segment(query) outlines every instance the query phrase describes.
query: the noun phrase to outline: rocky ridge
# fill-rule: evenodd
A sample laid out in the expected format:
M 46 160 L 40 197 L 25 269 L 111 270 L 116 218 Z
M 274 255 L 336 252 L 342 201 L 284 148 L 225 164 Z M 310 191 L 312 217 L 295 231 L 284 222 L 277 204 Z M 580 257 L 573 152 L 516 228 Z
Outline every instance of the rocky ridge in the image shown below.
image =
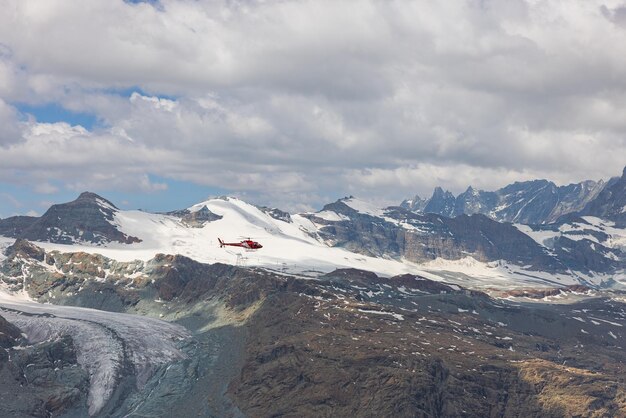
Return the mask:
M 184 325 L 194 336 L 186 344 L 187 358 L 156 369 L 141 391 L 129 386 L 105 409 L 107 416 L 148 413 L 221 416 L 554 416 L 618 416 L 626 413 L 626 389 L 623 346 L 626 337 L 620 325 L 626 318 L 625 306 L 609 294 L 568 305 L 532 305 L 493 299 L 487 294 L 409 274 L 387 278 L 363 270 L 345 269 L 305 280 L 257 269 L 246 269 L 220 264 L 203 264 L 178 255 L 159 255 L 147 262 L 115 264 L 110 260 L 81 253 L 45 252 L 22 240 L 9 250 L 0 277 L 3 286 L 23 290 L 38 300 L 160 317 Z M 85 408 L 84 392 L 80 388 L 76 398 L 52 415 L 60 415 Z M 19 387 L 8 378 L 0 383 L 0 390 Z M 93 276 L 103 270 L 104 277 Z
M 84 192 L 74 201 L 62 204 L 53 205 L 40 217 L 25 217 L 21 216 L 8 218 L 0 220 L 0 235 L 16 238 L 21 238 L 38 241 L 45 241 L 64 244 L 70 244 L 78 242 L 85 242 L 95 244 L 103 244 L 109 242 L 117 242 L 129 244 L 136 242 L 141 242 L 139 238 L 127 235 L 119 231 L 115 224 L 115 215 L 118 210 L 111 202 L 93 193 Z
M 580 212 L 581 215 L 589 215 L 610 220 L 615 221 L 618 226 L 626 227 L 626 166 L 621 177 L 612 182 L 600 192 L 596 198 L 588 203 Z
M 345 198 L 325 206 L 321 212 L 305 215 L 318 227 L 317 234 L 330 245 L 342 247 L 354 252 L 376 257 L 391 257 L 420 263 L 440 258 L 451 260 L 460 259 L 469 255 L 478 260 L 484 262 L 502 260 L 538 271 L 551 272 L 565 272 L 576 271 L 592 273 L 609 273 L 622 271 L 625 267 L 624 254 L 620 248 L 611 248 L 602 244 L 609 245 L 609 236 L 605 234 L 602 240 L 594 239 L 577 239 L 571 235 L 558 236 L 547 244 L 533 239 L 531 231 L 546 230 L 559 231 L 559 226 L 531 227 L 519 228 L 507 223 L 500 223 L 480 214 L 459 216 L 453 219 L 442 215 L 415 213 L 400 207 L 390 207 L 377 214 L 359 212 L 351 206 L 353 198 Z M 339 215 L 331 219 L 323 214 L 334 213 Z
M 533 180 L 535 181 L 516 182 L 495 191 L 488 191 L 478 190 L 469 186 L 467 190 L 455 197 L 452 193 L 445 191 L 440 187 L 435 188 L 432 195 L 429 199 L 423 199 L 418 196 L 403 201 L 400 206 L 413 212 L 434 213 L 449 217 L 455 217 L 461 215 L 482 214 L 500 222 L 510 222 L 526 224 L 543 224 L 556 222 L 562 216 L 580 211 L 597 198 L 607 185 L 604 181 L 589 181 L 563 186 L 558 186 L 552 182 L 545 180 Z
M 496 221 L 479 213 L 454 217 L 428 213 L 418 213 L 402 207 L 359 210 L 363 205 L 353 198 L 346 198 L 327 205 L 319 212 L 291 215 L 277 209 L 253 206 L 236 199 L 222 198 L 205 201 L 190 208 L 165 214 L 152 214 L 134 211 L 120 212 L 113 204 L 92 193 L 83 193 L 76 201 L 54 206 L 40 218 L 19 217 L 0 220 L 0 235 L 59 243 L 83 243 L 89 246 L 106 246 L 114 242 L 133 243 L 146 239 L 147 246 L 135 245 L 135 249 L 144 249 L 151 245 L 161 246 L 163 252 L 180 251 L 190 255 L 199 254 L 197 248 L 200 240 L 211 240 L 227 231 L 240 230 L 259 231 L 270 238 L 308 240 L 312 238 L 319 247 L 339 247 L 355 253 L 380 258 L 421 263 L 437 260 L 460 260 L 471 257 L 484 263 L 509 263 L 525 270 L 568 276 L 586 285 L 612 285 L 612 275 L 624 275 L 626 259 L 622 242 L 626 233 L 620 230 L 619 213 L 625 180 L 614 179 L 605 189 L 600 199 L 606 203 L 590 204 L 583 215 L 571 214 L 561 216 L 558 223 L 535 225 L 512 224 Z M 480 191 L 469 188 L 467 194 L 476 197 L 476 201 L 464 199 L 463 211 L 482 211 L 491 198 Z M 436 194 L 442 198 L 440 210 L 450 215 L 454 206 L 450 195 L 439 189 Z M 525 205 L 536 200 L 538 196 L 516 192 L 513 184 L 510 196 L 518 196 L 519 203 Z M 587 218 L 592 214 L 605 217 L 598 222 L 613 222 L 612 226 L 600 226 Z M 544 182 L 533 182 L 535 191 L 545 189 Z M 173 234 L 181 237 L 173 242 L 170 238 Z M 579 227 L 588 222 L 590 227 Z M 281 256 L 273 253 L 273 259 Z M 218 254 L 211 254 L 217 260 Z

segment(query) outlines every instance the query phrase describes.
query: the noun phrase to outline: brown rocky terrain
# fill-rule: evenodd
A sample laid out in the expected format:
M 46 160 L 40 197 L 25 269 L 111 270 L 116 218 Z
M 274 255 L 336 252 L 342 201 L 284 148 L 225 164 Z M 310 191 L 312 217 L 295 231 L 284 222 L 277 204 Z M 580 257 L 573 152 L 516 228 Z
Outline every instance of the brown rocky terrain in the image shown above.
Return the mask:
M 626 414 L 626 387 L 623 351 L 615 346 L 588 338 L 552 338 L 549 332 L 524 332 L 502 322 L 489 320 L 484 307 L 470 310 L 472 301 L 458 295 L 423 295 L 414 311 L 400 310 L 379 304 L 364 303 L 347 297 L 305 297 L 295 294 L 284 293 L 270 296 L 248 325 L 249 339 L 246 361 L 239 379 L 232 384 L 230 390 L 244 412 L 252 416 L 407 416 L 466 416 L 485 417 L 518 416 L 622 416 Z M 518 320 L 529 312 L 502 306 L 506 317 Z M 534 319 L 539 331 L 543 322 L 559 322 L 549 314 L 547 318 Z M 445 312 L 446 307 L 455 307 L 456 313 Z
M 119 396 L 117 404 L 106 409 L 109 416 L 122 416 L 134 410 L 153 416 L 165 416 L 178 412 L 186 416 L 313 417 L 347 416 L 370 417 L 389 416 L 426 417 L 436 416 L 513 417 L 626 416 L 626 332 L 626 307 L 615 297 L 598 293 L 572 304 L 516 303 L 491 298 L 487 294 L 411 275 L 384 278 L 362 270 L 346 269 L 306 280 L 257 269 L 247 269 L 221 264 L 203 264 L 177 255 L 158 255 L 148 262 L 119 263 L 101 256 L 78 253 L 44 252 L 28 242 L 18 242 L 9 250 L 0 270 L 0 279 L 13 290 L 25 289 L 34 298 L 55 303 L 142 314 L 178 322 L 193 332 L 194 339 L 187 343 L 189 359 L 158 370 L 144 392 L 131 391 Z M 61 363 L 34 351 L 51 352 L 42 346 L 32 347 L 22 362 L 1 371 L 20 370 L 19 364 L 41 358 L 39 381 L 45 384 L 46 392 L 31 382 L 25 392 L 39 409 L 35 415 L 70 413 L 84 405 L 84 381 L 80 373 L 66 379 L 62 388 L 52 385 L 60 379 L 49 371 L 48 364 L 63 364 L 58 373 L 76 369 L 70 341 L 49 342 L 62 345 Z M 539 297 L 570 291 L 584 293 L 584 287 L 536 292 L 529 290 L 519 296 Z M 1 393 L 18 393 L 19 381 L 6 375 Z M 14 328 L 0 320 L 11 347 L 20 339 Z M 49 403 L 51 391 L 62 391 L 62 401 Z M 7 347 L 12 360 L 18 350 Z

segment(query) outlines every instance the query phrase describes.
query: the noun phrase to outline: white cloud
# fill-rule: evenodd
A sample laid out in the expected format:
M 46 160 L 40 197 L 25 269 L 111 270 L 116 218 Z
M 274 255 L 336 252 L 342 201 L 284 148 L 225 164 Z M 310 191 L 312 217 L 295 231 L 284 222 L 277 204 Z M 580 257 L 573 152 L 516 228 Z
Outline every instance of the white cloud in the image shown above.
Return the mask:
M 393 200 L 440 185 L 457 192 L 469 185 L 493 189 L 513 180 L 547 177 L 561 183 L 620 174 L 626 153 L 626 31 L 623 25 L 625 5 L 622 1 L 416 1 L 223 1 L 162 0 L 159 7 L 115 1 L 9 0 L 0 22 L 0 180 L 9 181 L 18 172 L 40 187 L 50 178 L 76 190 L 98 185 L 145 192 L 163 190 L 165 184 L 151 182 L 148 174 L 225 188 L 269 204 L 275 198 L 290 207 L 318 205 L 331 196 L 352 193 Z M 69 110 L 94 113 L 102 124 L 91 131 L 63 124 L 20 122 L 11 102 L 58 102 Z M 138 87 L 144 92 L 125 97 L 115 92 Z
M 16 110 L 5 102 L 4 102 L 0 96 L 0 149 L 4 146 L 14 143 L 19 141 L 21 135 L 18 118 Z

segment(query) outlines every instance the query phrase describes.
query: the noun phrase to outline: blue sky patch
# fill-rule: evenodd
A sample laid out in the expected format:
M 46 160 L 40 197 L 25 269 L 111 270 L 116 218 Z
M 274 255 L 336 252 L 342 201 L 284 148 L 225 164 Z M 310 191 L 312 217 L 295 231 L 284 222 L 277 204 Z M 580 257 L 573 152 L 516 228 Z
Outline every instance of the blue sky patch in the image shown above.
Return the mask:
M 88 191 L 96 193 L 110 201 L 119 208 L 123 210 L 141 209 L 150 212 L 165 212 L 174 210 L 183 209 L 211 197 L 229 194 L 223 189 L 198 185 L 190 182 L 167 179 L 157 176 L 149 176 L 151 183 L 165 183 L 169 187 L 165 190 L 152 192 L 131 192 L 94 189 L 77 191 L 65 189 L 57 182 L 51 182 L 53 186 L 58 187 L 59 191 L 49 194 L 39 193 L 33 188 L 22 185 L 0 182 L 0 218 L 5 218 L 17 215 L 35 214 L 40 216 L 53 204 L 69 202 L 75 200 L 81 192 Z
M 34 105 L 19 103 L 13 104 L 21 113 L 32 115 L 38 122 L 45 123 L 65 122 L 73 126 L 79 125 L 91 131 L 97 122 L 97 118 L 95 115 L 90 113 L 76 112 L 69 110 L 57 103 L 49 103 L 42 105 Z

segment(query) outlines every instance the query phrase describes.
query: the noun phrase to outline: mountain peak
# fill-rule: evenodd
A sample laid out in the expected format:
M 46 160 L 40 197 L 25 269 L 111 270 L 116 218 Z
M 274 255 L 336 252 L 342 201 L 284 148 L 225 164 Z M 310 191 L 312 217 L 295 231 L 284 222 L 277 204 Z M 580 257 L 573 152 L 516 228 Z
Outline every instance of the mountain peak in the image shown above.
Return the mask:
M 51 242 L 65 244 L 71 244 L 79 242 L 87 242 L 99 245 L 114 241 L 129 244 L 142 241 L 139 238 L 127 235 L 118 230 L 115 218 L 119 209 L 109 201 L 92 192 L 83 192 L 74 201 L 53 205 L 39 218 L 16 218 L 3 221 L 4 225 L 0 225 L 0 229 L 10 233 L 12 237 L 41 242 Z
M 438 198 L 443 197 L 447 198 L 451 197 L 454 198 L 453 194 L 447 190 L 445 190 L 439 186 L 438 186 L 434 188 L 432 197 L 434 198 Z
M 594 200 L 590 201 L 581 212 L 581 214 L 594 216 L 615 221 L 620 225 L 626 225 L 626 167 L 625 167 L 621 178 L 616 177 L 610 180 L 605 187 L 597 196 Z
M 481 191 L 478 189 L 473 188 L 473 186 L 469 185 L 465 192 L 466 195 L 477 196 L 479 195 Z
M 95 193 L 87 191 L 83 191 L 79 196 L 78 199 L 92 199 L 101 198 L 100 196 Z
M 443 193 L 443 191 L 442 187 L 438 186 L 436 186 L 433 190 L 433 194 L 438 193 Z
M 109 206 L 114 209 L 118 209 L 113 203 L 97 194 L 89 191 L 86 191 L 81 193 L 75 201 L 76 202 L 80 201 L 81 202 L 93 202 L 102 205 Z
M 441 214 L 448 217 L 453 216 L 455 203 L 455 198 L 453 194 L 449 191 L 445 190 L 438 186 L 434 190 L 432 196 L 424 208 L 424 212 L 431 213 L 436 213 Z

